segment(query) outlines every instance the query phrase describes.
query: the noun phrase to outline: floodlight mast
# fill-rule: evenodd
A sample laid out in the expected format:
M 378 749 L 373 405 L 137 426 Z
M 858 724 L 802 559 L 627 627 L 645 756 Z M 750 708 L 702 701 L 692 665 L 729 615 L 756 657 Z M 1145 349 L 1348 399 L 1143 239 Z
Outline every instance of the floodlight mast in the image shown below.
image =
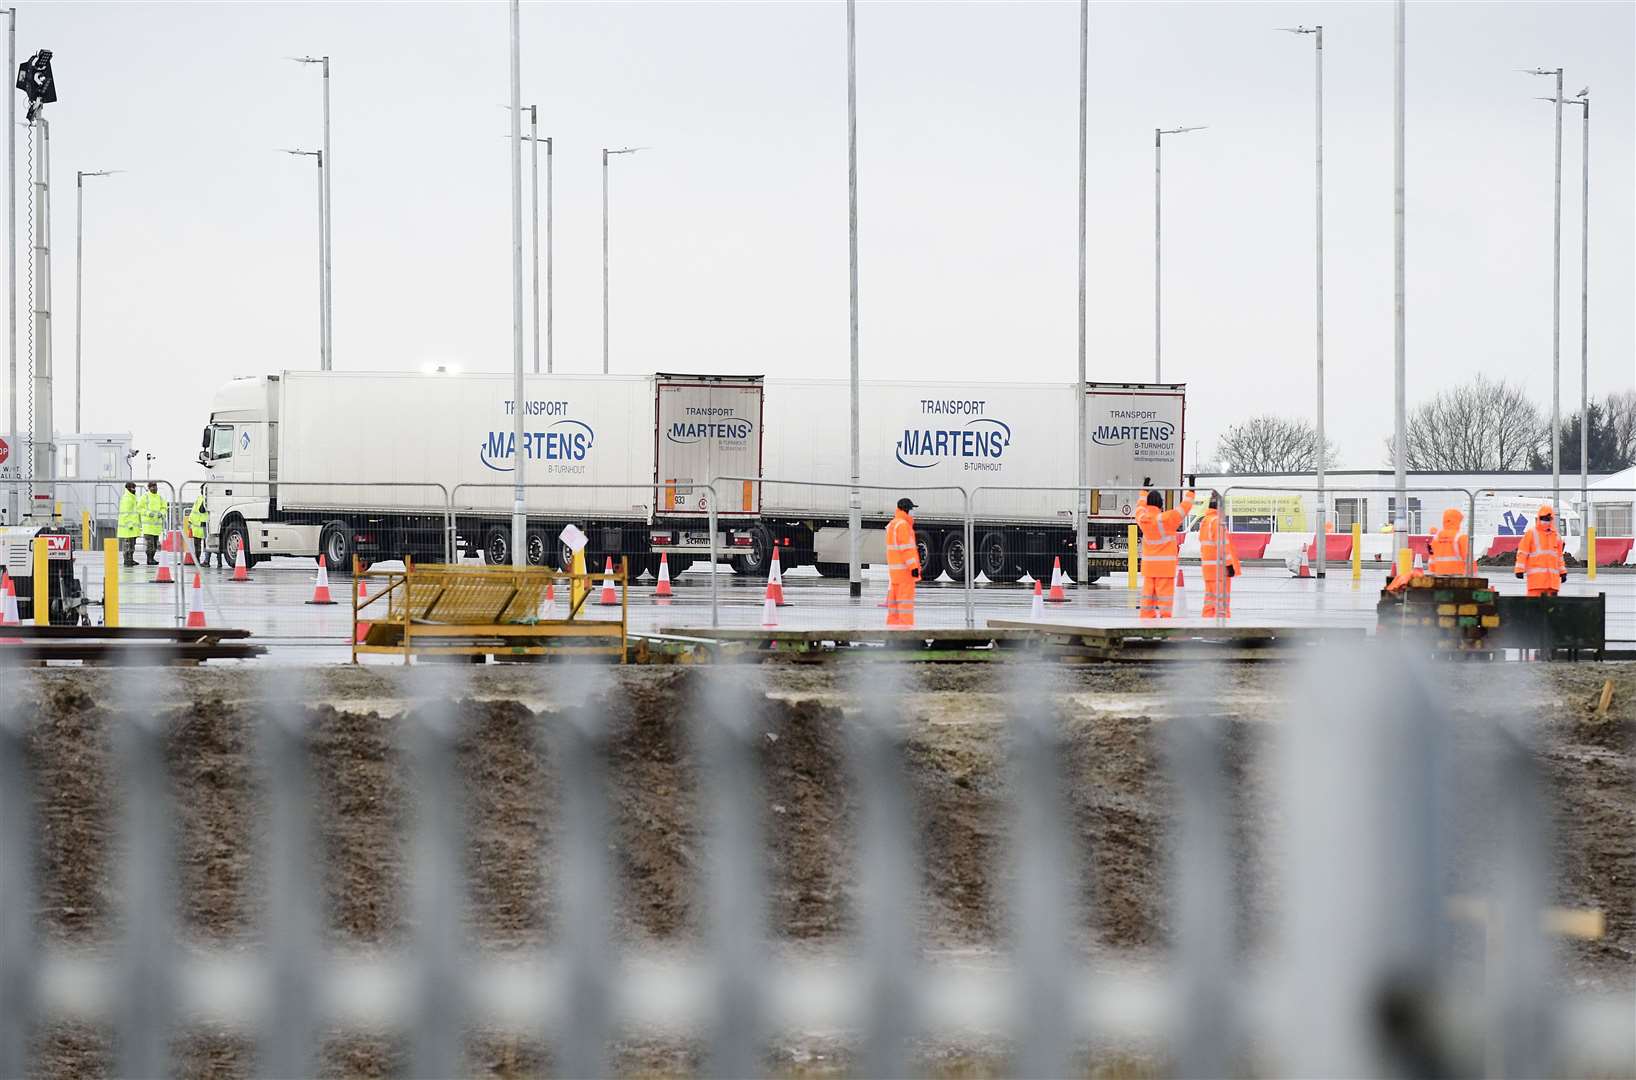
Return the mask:
M 34 293 L 34 364 L 33 383 L 34 405 L 28 485 L 30 511 L 35 500 L 33 481 L 54 478 L 54 423 L 51 326 L 50 207 L 50 133 L 43 107 L 57 100 L 50 51 L 43 48 L 19 66 L 15 87 L 29 97 L 26 119 L 36 134 L 36 164 L 33 178 L 35 217 L 33 253 Z

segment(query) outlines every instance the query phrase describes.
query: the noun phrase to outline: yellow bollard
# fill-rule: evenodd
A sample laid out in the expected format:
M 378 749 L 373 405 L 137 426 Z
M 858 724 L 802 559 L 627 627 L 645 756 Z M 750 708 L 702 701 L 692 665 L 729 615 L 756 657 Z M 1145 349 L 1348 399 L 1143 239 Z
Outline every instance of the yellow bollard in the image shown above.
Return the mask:
M 1596 530 L 1594 526 L 1589 526 L 1586 531 L 1587 541 L 1587 564 L 1586 581 L 1596 581 L 1597 567 Z
M 587 572 L 587 566 L 584 548 L 574 551 L 571 562 L 570 573 L 577 576 L 571 581 L 570 600 L 570 613 L 578 610 L 583 599 L 590 590 L 590 582 L 583 577 Z
M 82 510 L 82 549 L 88 551 L 92 549 L 91 526 L 89 511 Z
M 1128 526 L 1127 541 L 1127 563 L 1128 587 L 1133 590 L 1138 589 L 1138 541 L 1139 529 L 1137 525 L 1133 523 Z
M 118 540 L 113 538 L 106 538 L 103 543 L 104 565 L 104 627 L 119 627 L 119 580 L 120 558 Z
M 33 544 L 33 594 L 34 600 L 33 615 L 35 627 L 49 625 L 48 541 L 43 537 L 35 537 Z
M 1351 567 L 1351 577 L 1354 582 L 1362 581 L 1362 552 L 1361 547 L 1362 527 L 1360 522 L 1354 522 L 1351 527 L 1352 546 Z

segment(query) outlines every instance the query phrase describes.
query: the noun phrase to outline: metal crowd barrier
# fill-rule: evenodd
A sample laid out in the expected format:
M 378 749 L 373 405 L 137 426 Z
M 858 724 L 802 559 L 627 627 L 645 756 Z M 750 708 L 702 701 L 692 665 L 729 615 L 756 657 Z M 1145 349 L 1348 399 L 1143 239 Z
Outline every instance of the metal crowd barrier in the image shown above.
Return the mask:
M 1005 708 L 1010 823 L 990 879 L 1011 890 L 992 963 L 921 951 L 916 941 L 920 881 L 905 727 L 889 703 L 901 693 L 887 664 L 856 671 L 862 718 L 846 722 L 856 838 L 856 942 L 795 952 L 771 948 L 760 772 L 765 736 L 758 670 L 697 672 L 697 696 L 677 708 L 697 752 L 703 924 L 699 951 L 683 955 L 610 940 L 617 857 L 609 828 L 609 718 L 585 668 L 535 672 L 553 701 L 584 705 L 539 716 L 540 746 L 553 748 L 561 786 L 538 812 L 556 821 L 538 858 L 561 889 L 552 948 L 478 949 L 463 921 L 467 851 L 457 701 L 467 690 L 455 669 L 415 669 L 401 688 L 416 704 L 400 726 L 414 826 L 406 856 L 409 936 L 399 944 L 346 951 L 326 945 L 323 881 L 315 872 L 315 802 L 306 689 L 286 674 L 263 677 L 252 755 L 265 775 L 253 879 L 265 883 L 264 923 L 250 945 L 185 944 L 178 932 L 173 793 L 167 755 L 175 690 L 153 671 L 132 670 L 113 711 L 113 763 L 121 782 L 113 902 L 124 937 L 109 953 L 43 943 L 35 919 L 32 725 L 22 691 L 0 697 L 0 1076 L 25 1075 L 46 1024 L 87 1022 L 111 1029 L 117 1075 L 167 1075 L 175 1036 L 200 1025 L 253 1035 L 261 1075 L 313 1075 L 326 1033 L 391 1031 L 407 1043 L 409 1075 L 462 1075 L 465 1040 L 475 1027 L 547 1042 L 562 1075 L 606 1075 L 616 1037 L 705 1038 L 712 1075 L 759 1074 L 768 1038 L 786 1030 L 837 1033 L 858 1047 L 862 1075 L 906 1075 L 922 1039 L 992 1035 L 1008 1041 L 1018 1075 L 1076 1075 L 1087 1042 L 1141 1043 L 1184 1075 L 1229 1075 L 1246 1067 L 1282 1076 L 1623 1075 L 1636 1066 L 1633 993 L 1566 991 L 1556 979 L 1540 916 L 1550 897 L 1549 815 L 1525 719 L 1496 707 L 1479 751 L 1458 739 L 1421 661 L 1381 651 L 1320 654 L 1297 675 L 1271 757 L 1278 829 L 1267 871 L 1282 883 L 1276 939 L 1259 960 L 1240 948 L 1229 719 L 1210 692 L 1225 675 L 1208 662 L 1176 667 L 1159 736 L 1178 807 L 1169 855 L 1170 944 L 1158 962 L 1091 961 L 1079 943 L 1087 889 L 1076 867 L 1091 840 L 1067 804 L 1069 747 L 1048 695 L 1052 673 L 1019 662 Z M 1498 797 L 1487 956 L 1456 960 L 1445 892 L 1452 849 L 1451 777 L 1462 745 Z M 4 671 L 8 688 L 39 676 Z

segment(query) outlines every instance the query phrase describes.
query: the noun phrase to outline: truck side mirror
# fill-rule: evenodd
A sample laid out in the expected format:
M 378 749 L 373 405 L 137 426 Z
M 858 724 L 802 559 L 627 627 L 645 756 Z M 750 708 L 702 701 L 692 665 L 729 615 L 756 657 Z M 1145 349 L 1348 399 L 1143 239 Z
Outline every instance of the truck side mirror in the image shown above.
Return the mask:
M 207 450 L 201 450 L 197 457 L 197 462 L 202 466 L 209 467 L 210 461 Z
M 201 448 L 208 450 L 211 444 L 211 428 L 208 424 L 203 430 Z

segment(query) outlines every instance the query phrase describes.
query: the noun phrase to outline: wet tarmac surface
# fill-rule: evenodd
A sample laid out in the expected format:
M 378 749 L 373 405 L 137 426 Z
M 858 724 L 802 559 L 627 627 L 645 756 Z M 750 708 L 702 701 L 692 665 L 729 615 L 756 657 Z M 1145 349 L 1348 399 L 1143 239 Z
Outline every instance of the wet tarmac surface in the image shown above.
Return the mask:
M 350 660 L 352 579 L 343 573 L 330 577 L 333 606 L 311 605 L 315 571 L 304 560 L 275 560 L 255 566 L 250 582 L 234 583 L 229 571 L 211 567 L 199 573 L 207 624 L 247 628 L 278 657 L 298 662 L 337 662 Z M 1237 625 L 1374 627 L 1376 600 L 1385 581 L 1384 569 L 1367 568 L 1357 583 L 1346 568 L 1323 579 L 1298 579 L 1280 566 L 1251 566 L 1233 582 L 1232 622 Z M 885 571 L 866 570 L 862 598 L 849 598 L 847 581 L 823 578 L 808 568 L 785 573 L 785 606 L 776 611 L 777 624 L 782 628 L 854 630 L 885 626 Z M 676 578 L 671 598 L 658 598 L 648 578 L 630 588 L 628 615 L 630 632 L 649 635 L 667 629 L 707 631 L 712 625 L 710 576 L 697 566 Z M 1122 572 L 1081 589 L 1068 585 L 1066 603 L 1045 603 L 1046 621 L 1102 626 L 1137 625 L 1136 595 Z M 158 568 L 139 566 L 121 572 L 121 620 L 124 625 L 173 625 L 186 613 L 187 595 L 174 585 L 154 584 Z M 1567 579 L 1566 595 L 1607 595 L 1607 634 L 1611 642 L 1636 640 L 1636 573 L 1603 571 L 1593 583 L 1576 571 Z M 739 576 L 724 567 L 717 574 L 716 626 L 749 629 L 763 625 L 765 583 Z M 991 585 L 980 579 L 972 594 L 973 624 L 980 627 L 990 619 L 1029 619 L 1033 596 L 1031 580 L 1014 585 Z M 966 626 L 965 590 L 945 580 L 917 589 L 915 626 L 934 630 Z M 1184 566 L 1184 585 L 1177 593 L 1177 624 L 1213 625 L 1200 617 L 1204 586 L 1195 566 Z M 86 559 L 78 568 L 91 599 L 102 598 L 101 560 Z M 1502 570 L 1484 575 L 1504 594 L 1521 594 L 1523 584 Z M 599 607 L 594 594 L 585 611 L 593 619 L 618 619 L 619 607 Z M 101 622 L 101 606 L 91 607 L 92 622 Z M 558 597 L 557 615 L 566 611 L 566 597 Z M 191 586 L 194 568 L 186 569 L 184 581 Z

